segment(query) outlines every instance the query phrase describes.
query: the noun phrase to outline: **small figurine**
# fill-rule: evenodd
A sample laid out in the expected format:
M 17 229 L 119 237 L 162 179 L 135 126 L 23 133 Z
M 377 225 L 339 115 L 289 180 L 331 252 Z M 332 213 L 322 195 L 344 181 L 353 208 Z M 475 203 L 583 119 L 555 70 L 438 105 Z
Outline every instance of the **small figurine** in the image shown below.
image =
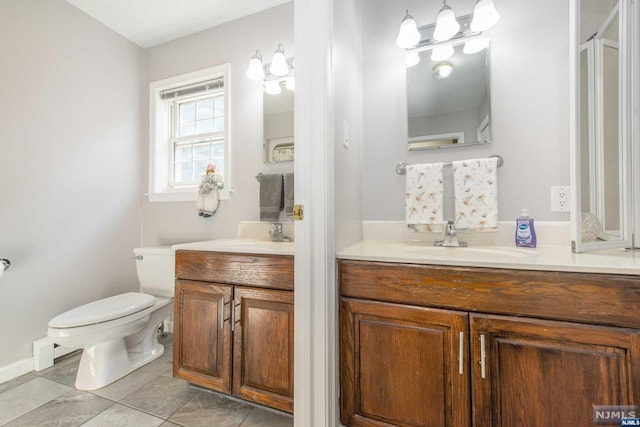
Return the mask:
M 211 217 L 217 209 L 219 203 L 218 196 L 218 190 L 222 189 L 224 185 L 222 177 L 217 172 L 215 164 L 209 164 L 200 184 L 198 193 L 197 204 L 199 216 L 204 217 Z

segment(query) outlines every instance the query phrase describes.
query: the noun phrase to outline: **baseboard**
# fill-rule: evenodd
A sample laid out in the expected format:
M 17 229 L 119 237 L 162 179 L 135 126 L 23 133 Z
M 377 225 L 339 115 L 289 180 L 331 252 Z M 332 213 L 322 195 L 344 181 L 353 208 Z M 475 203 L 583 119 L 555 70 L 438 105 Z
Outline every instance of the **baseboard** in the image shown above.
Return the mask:
M 30 372 L 33 371 L 34 362 L 32 357 L 1 367 L 0 368 L 0 384 L 8 381 Z

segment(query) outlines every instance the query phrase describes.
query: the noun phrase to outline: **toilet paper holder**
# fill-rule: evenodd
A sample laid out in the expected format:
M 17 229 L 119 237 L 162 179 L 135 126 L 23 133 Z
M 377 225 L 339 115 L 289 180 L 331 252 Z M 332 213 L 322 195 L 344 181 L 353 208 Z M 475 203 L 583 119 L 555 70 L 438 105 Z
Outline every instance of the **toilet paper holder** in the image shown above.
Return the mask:
M 6 271 L 11 265 L 11 263 L 8 259 L 0 258 L 0 268 L 2 268 L 2 271 Z

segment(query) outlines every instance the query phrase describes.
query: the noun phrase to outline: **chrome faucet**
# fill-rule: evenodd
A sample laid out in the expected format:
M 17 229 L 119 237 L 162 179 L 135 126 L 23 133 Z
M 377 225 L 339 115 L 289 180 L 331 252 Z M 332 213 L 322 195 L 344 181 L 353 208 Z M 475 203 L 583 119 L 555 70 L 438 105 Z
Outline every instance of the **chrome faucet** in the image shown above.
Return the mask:
M 272 242 L 290 242 L 291 240 L 289 237 L 284 235 L 283 231 L 283 227 L 282 223 L 273 223 L 270 230 L 269 231 L 269 235 Z
M 434 246 L 445 247 L 467 247 L 467 242 L 459 242 L 457 238 L 457 233 L 463 231 L 467 231 L 467 228 L 456 228 L 454 220 L 449 220 L 446 224 L 443 239 L 439 241 L 434 242 Z

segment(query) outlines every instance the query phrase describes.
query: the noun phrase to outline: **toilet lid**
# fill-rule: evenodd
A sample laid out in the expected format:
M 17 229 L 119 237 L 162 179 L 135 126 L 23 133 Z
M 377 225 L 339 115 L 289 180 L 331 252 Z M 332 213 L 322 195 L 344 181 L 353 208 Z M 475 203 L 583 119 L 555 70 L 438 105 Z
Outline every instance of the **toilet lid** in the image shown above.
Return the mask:
M 155 304 L 156 298 L 151 295 L 131 292 L 110 297 L 89 303 L 73 309 L 59 315 L 54 318 L 49 322 L 48 326 L 54 328 L 64 328 L 84 326 L 103 322 L 127 316 L 145 309 Z

